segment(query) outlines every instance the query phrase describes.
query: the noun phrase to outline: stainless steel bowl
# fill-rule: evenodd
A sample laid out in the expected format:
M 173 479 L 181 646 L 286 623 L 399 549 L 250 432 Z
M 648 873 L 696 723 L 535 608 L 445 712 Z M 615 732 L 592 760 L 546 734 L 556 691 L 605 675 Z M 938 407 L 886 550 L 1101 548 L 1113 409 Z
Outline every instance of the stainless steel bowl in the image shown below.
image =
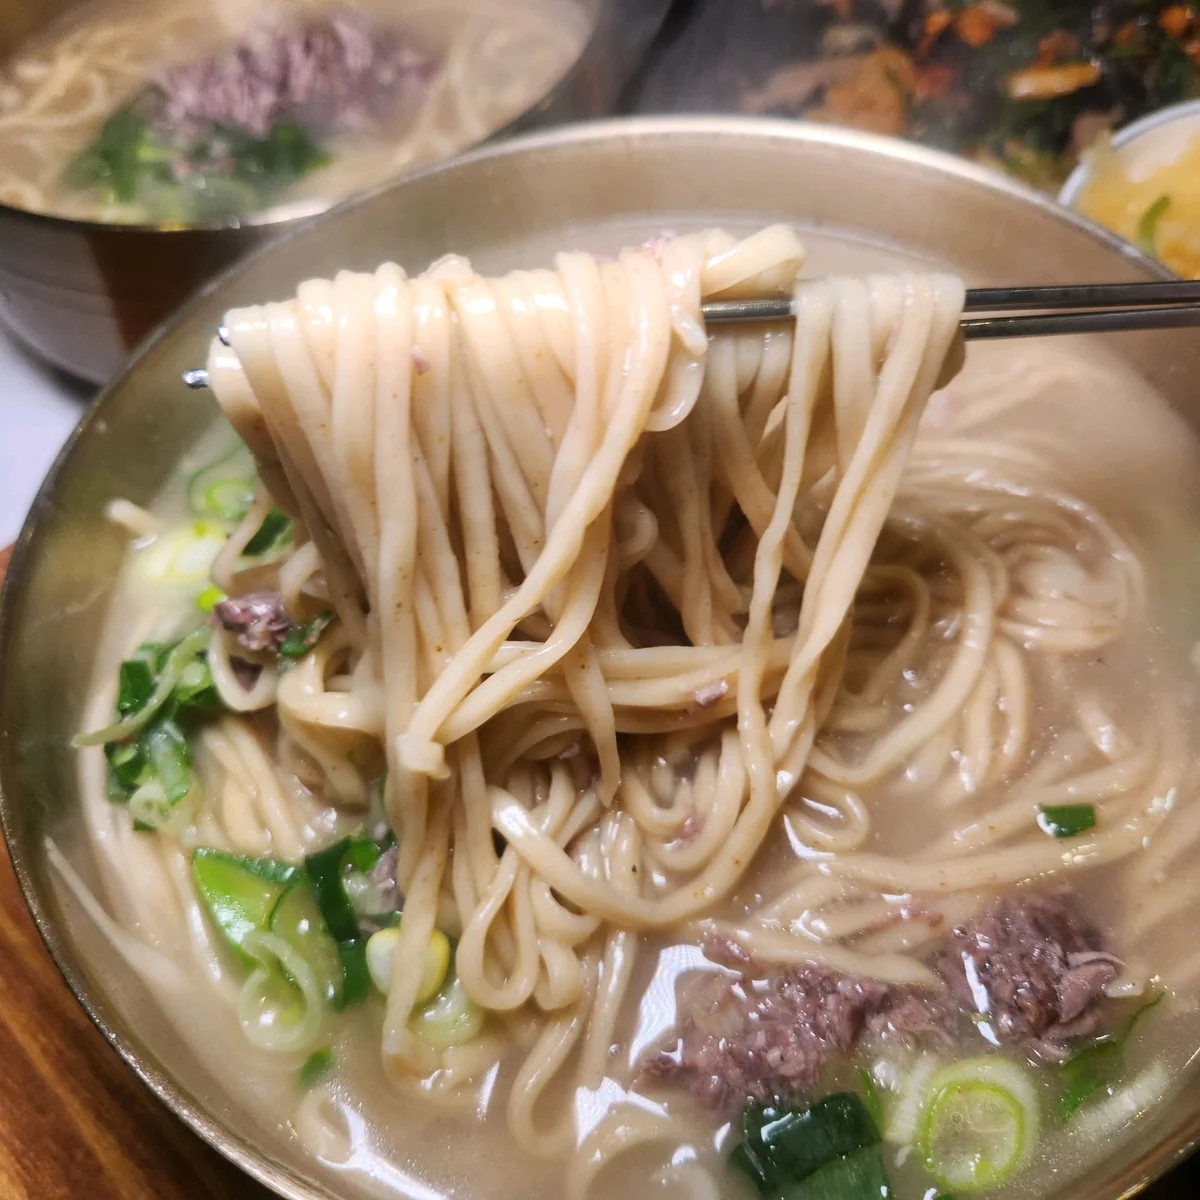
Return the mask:
M 19 541 L 0 606 L 0 806 L 12 858 L 35 920 L 71 988 L 111 1044 L 169 1107 L 202 1136 L 260 1180 L 290 1198 L 345 1193 L 345 1179 L 303 1158 L 276 1124 L 224 1094 L 203 1063 L 180 1044 L 142 987 L 99 940 L 50 867 L 46 838 L 52 838 L 86 882 L 96 881 L 80 822 L 74 764 L 67 742 L 77 729 L 93 651 L 126 543 L 102 518 L 103 504 L 116 493 L 143 504 L 153 499 L 179 457 L 216 416 L 209 396 L 182 392 L 179 371 L 202 362 L 208 341 L 227 306 L 289 295 L 302 279 L 346 267 L 367 269 L 390 257 L 416 270 L 452 247 L 488 270 L 527 264 L 564 245 L 607 248 L 651 230 L 721 221 L 742 225 L 781 219 L 856 248 L 864 263 L 879 246 L 951 265 L 973 285 L 1032 284 L 1161 278 L 1165 272 L 1117 239 L 998 175 L 906 143 L 803 124 L 721 118 L 667 118 L 593 124 L 522 138 L 424 173 L 327 216 L 259 254 L 209 287 L 150 342 L 90 411 L 52 470 Z M 1115 1200 L 1163 1171 L 1200 1136 L 1200 1083 L 1194 1080 L 1136 1139 L 1060 1194 L 1063 1200 Z M 1200 340 L 1187 332 L 1109 335 L 1100 340 L 1165 393 L 1192 424 L 1200 424 L 1194 381 L 1200 376 Z
M 202 283 L 250 251 L 311 218 L 275 219 L 173 229 L 123 226 L 42 215 L 0 204 L 0 321 L 51 363 L 91 383 L 109 381 L 132 348 Z M 663 20 L 670 0 L 578 0 L 595 22 L 582 54 L 560 82 L 539 101 L 488 140 L 562 122 L 609 115 Z M 30 36 L 86 0 L 45 0 L 33 6 L 25 0 L 0 0 L 0 63 Z

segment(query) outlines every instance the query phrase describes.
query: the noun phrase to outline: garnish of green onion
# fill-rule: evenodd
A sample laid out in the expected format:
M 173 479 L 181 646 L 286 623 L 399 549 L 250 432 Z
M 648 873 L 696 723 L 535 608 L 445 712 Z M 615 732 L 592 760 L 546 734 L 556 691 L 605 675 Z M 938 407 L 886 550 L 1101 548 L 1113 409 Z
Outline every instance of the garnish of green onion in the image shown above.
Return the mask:
M 860 1067 L 856 1072 L 863 1094 L 863 1101 L 876 1127 L 882 1133 L 885 1122 L 884 1109 L 881 1095 L 873 1077 L 867 1069 Z
M 348 837 L 306 857 L 306 867 L 315 898 L 331 934 L 338 942 L 353 941 L 359 937 L 358 917 L 344 888 L 342 879 L 345 860 L 354 840 Z
M 333 619 L 333 614 L 324 610 L 306 624 L 292 627 L 285 636 L 278 649 L 279 654 L 287 658 L 301 658 L 314 648 L 325 630 Z
M 226 599 L 226 594 L 219 588 L 214 585 L 209 585 L 197 596 L 196 605 L 199 610 L 206 613 L 212 612 L 216 604 Z
M 1111 1085 L 1124 1074 L 1125 1066 L 1124 1049 L 1142 1017 L 1162 1000 L 1165 993 L 1160 993 L 1139 1007 L 1118 1030 L 1101 1035 L 1073 1053 L 1058 1068 L 1064 1087 L 1058 1101 L 1058 1116 L 1061 1124 L 1066 1125 L 1079 1109 L 1093 1094 Z
M 278 508 L 272 508 L 268 512 L 262 524 L 243 549 L 243 555 L 249 557 L 258 557 L 264 555 L 290 540 L 292 535 L 292 527 L 290 518 Z
M 179 682 L 185 668 L 210 641 L 211 631 L 206 628 L 201 628 L 180 641 L 168 656 L 162 668 L 153 691 L 142 707 L 111 726 L 90 733 L 77 735 L 71 743 L 76 748 L 101 745 L 128 737 L 144 728 L 166 702 Z
M 154 691 L 154 673 L 149 663 L 140 657 L 120 663 L 118 693 L 116 706 L 118 713 L 124 716 L 138 711 L 149 701 Z
M 807 1106 L 749 1104 L 743 1111 L 740 1122 L 741 1140 L 730 1158 L 730 1166 L 749 1177 L 763 1197 L 785 1196 L 799 1200 L 879 1200 L 891 1194 L 881 1155 L 879 1130 L 863 1100 L 853 1093 L 833 1093 Z
M 1137 243 L 1142 250 L 1153 256 L 1156 252 L 1155 244 L 1158 224 L 1171 205 L 1171 198 L 1167 193 L 1158 197 L 1144 212 L 1139 220 L 1137 228 Z
M 1076 836 L 1094 827 L 1097 822 L 1094 805 L 1086 804 L 1045 805 L 1039 806 L 1038 824 L 1042 831 L 1056 838 L 1067 838 Z
M 306 1091 L 312 1088 L 334 1065 L 334 1056 L 332 1050 L 326 1047 L 314 1051 L 304 1062 L 298 1070 L 298 1084 L 301 1090 Z
M 952 1192 L 972 1192 L 996 1187 L 1017 1173 L 1030 1159 L 1039 1139 L 1041 1103 L 1037 1086 L 1029 1072 L 1010 1061 L 991 1055 L 951 1063 L 931 1077 L 922 1109 L 916 1144 L 926 1169 L 940 1187 Z

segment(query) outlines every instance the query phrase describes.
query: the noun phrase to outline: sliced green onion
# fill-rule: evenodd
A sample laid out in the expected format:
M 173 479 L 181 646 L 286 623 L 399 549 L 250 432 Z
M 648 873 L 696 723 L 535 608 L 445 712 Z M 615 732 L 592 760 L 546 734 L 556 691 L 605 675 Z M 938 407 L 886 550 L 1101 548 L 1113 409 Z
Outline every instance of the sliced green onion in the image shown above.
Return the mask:
M 326 848 L 307 857 L 305 865 L 316 900 L 329 931 L 337 941 L 353 941 L 359 937 L 358 917 L 343 884 L 343 865 L 352 840 L 346 837 Z
M 743 1111 L 741 1119 L 741 1152 L 732 1163 L 747 1172 L 765 1194 L 792 1194 L 790 1190 L 839 1160 L 868 1148 L 877 1147 L 880 1139 L 879 1131 L 867 1108 L 857 1095 L 848 1092 L 829 1095 L 806 1107 L 792 1107 L 780 1104 L 749 1104 Z
M 414 1013 L 409 1022 L 409 1026 L 416 1036 L 432 1048 L 440 1050 L 466 1043 L 479 1035 L 483 1025 L 484 1013 L 467 995 L 455 974 L 431 1001 Z
M 328 611 L 323 611 L 306 624 L 292 627 L 285 636 L 278 649 L 279 654 L 288 658 L 300 658 L 307 654 L 315 647 L 324 631 L 332 621 L 334 615 Z
M 1056 838 L 1067 838 L 1076 836 L 1094 827 L 1096 823 L 1095 808 L 1091 803 L 1063 805 L 1039 805 L 1038 824 L 1042 831 Z
M 181 800 L 172 800 L 166 795 L 163 783 L 158 778 L 152 778 L 137 788 L 129 798 L 128 805 L 135 829 L 144 831 L 153 830 L 181 838 L 190 824 L 194 807 L 195 792 L 191 792 Z
M 422 1004 L 430 1001 L 443 985 L 450 967 L 451 950 L 449 942 L 442 930 L 435 928 L 432 933 L 422 961 L 422 972 L 415 1003 Z M 400 936 L 400 927 L 389 927 L 374 933 L 366 943 L 366 960 L 371 979 L 377 989 L 385 995 L 390 992 L 393 976 L 395 955 Z
M 115 724 L 92 733 L 77 735 L 71 743 L 75 747 L 102 745 L 108 742 L 123 740 L 140 731 L 167 701 L 179 681 L 185 666 L 193 660 L 198 653 L 208 645 L 212 633 L 203 627 L 181 640 L 169 654 L 158 677 L 153 693 L 141 708 Z
M 193 787 L 194 777 L 191 768 L 192 755 L 190 746 L 182 732 L 173 720 L 166 718 L 157 722 L 147 730 L 142 740 L 149 767 L 160 784 L 167 804 L 174 805 L 183 799 Z
M 885 1126 L 885 1122 L 882 1098 L 874 1079 L 869 1071 L 862 1067 L 856 1069 L 856 1074 L 863 1092 L 863 1101 L 877 1129 L 882 1134 Z
M 889 1200 L 892 1194 L 880 1146 L 874 1145 L 833 1160 L 799 1183 L 783 1189 L 779 1194 L 779 1200 Z
M 191 475 L 185 488 L 189 510 L 197 517 L 210 516 L 235 524 L 244 518 L 254 499 L 254 480 L 249 471 L 249 463 L 242 462 L 248 473 L 238 476 L 233 462 L 245 459 L 244 448 L 236 443 L 231 449 L 214 462 L 200 468 Z
M 146 134 L 147 120 L 135 110 L 135 101 L 131 101 L 114 110 L 104 122 L 96 138 L 66 166 L 61 177 L 64 186 L 73 190 L 105 186 L 118 203 L 129 204 L 136 198 L 141 171 L 138 161 L 138 152 Z
M 140 740 L 108 743 L 104 748 L 109 767 L 110 777 L 109 797 L 118 803 L 127 801 L 131 792 L 143 781 L 147 765 L 146 755 Z
M 911 1146 L 915 1141 L 921 1110 L 926 1098 L 929 1083 L 942 1064 L 937 1056 L 926 1051 L 918 1059 L 902 1083 L 896 1103 L 891 1112 L 885 1128 L 885 1139 L 898 1146 Z
M 203 491 L 203 507 L 205 512 L 230 523 L 235 523 L 241 520 L 249 510 L 254 498 L 253 481 L 232 479 L 216 482 Z
M 154 694 L 154 673 L 149 663 L 145 659 L 139 658 L 122 662 L 118 674 L 118 693 L 116 707 L 119 714 L 126 715 L 139 711 Z
M 1080 1114 L 1075 1127 L 1078 1136 L 1094 1139 L 1099 1139 L 1125 1132 L 1133 1121 L 1161 1102 L 1170 1084 L 1170 1074 L 1164 1061 L 1158 1057 L 1129 1082 Z
M 332 1069 L 335 1061 L 332 1050 L 327 1047 L 314 1051 L 304 1062 L 298 1070 L 298 1086 L 303 1091 L 309 1090 L 326 1074 Z
M 351 839 L 343 860 L 343 871 L 369 872 L 374 868 L 382 855 L 382 851 L 375 841 L 367 837 L 359 836 Z
M 245 936 L 253 931 L 266 931 L 270 917 L 281 894 L 303 872 L 300 867 L 274 859 L 249 857 L 211 848 L 200 848 L 193 852 L 191 865 L 194 881 L 214 923 L 229 947 L 245 965 L 252 966 L 251 957 L 241 949 Z
M 254 1045 L 273 1051 L 292 1052 L 308 1048 L 319 1034 L 325 1008 L 319 986 L 311 967 L 302 955 L 286 941 L 268 932 L 250 930 L 244 936 L 241 944 L 242 954 L 252 962 L 252 969 L 238 996 L 236 1012 L 244 1034 Z M 280 996 L 280 977 L 290 980 L 300 992 L 303 1002 L 300 1016 L 288 1020 L 288 1009 L 292 1009 L 291 996 Z
M 994 1187 L 1008 1179 L 1028 1162 L 1039 1139 L 1040 1107 L 1037 1090 L 1027 1072 L 1010 1061 L 993 1056 L 952 1063 L 931 1078 L 917 1142 L 925 1167 L 938 1184 L 964 1193 Z
M 366 939 L 359 938 L 354 940 L 338 942 L 337 948 L 342 970 L 342 992 L 339 1006 L 345 1008 L 360 1003 L 366 999 L 370 991 L 371 980 L 368 964 Z
M 1058 1105 L 1058 1116 L 1062 1124 L 1068 1123 L 1085 1101 L 1102 1089 L 1109 1088 L 1125 1071 L 1124 1050 L 1140 1019 L 1161 1001 L 1165 993 L 1161 992 L 1135 1011 L 1121 1029 L 1098 1037 L 1090 1044 L 1076 1051 L 1058 1067 L 1064 1086 Z
M 228 598 L 226 594 L 220 589 L 214 585 L 209 585 L 197 596 L 196 605 L 202 612 L 211 613 L 217 604 Z
M 293 946 L 308 962 L 327 1002 L 333 1007 L 340 1007 L 342 996 L 342 968 L 337 944 L 329 934 L 314 900 L 306 878 L 302 871 L 281 893 L 272 910 L 268 922 L 268 930 Z
M 143 662 L 149 666 L 155 676 L 159 673 L 170 652 L 177 643 L 167 643 L 147 642 L 140 645 L 134 653 L 133 658 L 134 660 Z
M 229 530 L 227 525 L 207 520 L 196 520 L 183 525 L 176 526 L 156 535 L 150 543 L 137 550 L 134 561 L 138 576 L 153 586 L 175 588 L 206 587 L 213 562 L 227 540 Z
M 207 662 L 204 658 L 198 657 L 185 666 L 172 693 L 172 701 L 178 711 L 210 712 L 223 706 Z
M 1156 237 L 1159 223 L 1171 205 L 1171 197 L 1167 194 L 1162 194 L 1151 203 L 1139 219 L 1136 236 L 1138 245 L 1143 251 L 1152 256 L 1156 254 Z
M 243 555 L 249 557 L 260 557 L 281 547 L 292 540 L 292 524 L 290 518 L 278 508 L 270 508 L 262 524 L 243 549 Z

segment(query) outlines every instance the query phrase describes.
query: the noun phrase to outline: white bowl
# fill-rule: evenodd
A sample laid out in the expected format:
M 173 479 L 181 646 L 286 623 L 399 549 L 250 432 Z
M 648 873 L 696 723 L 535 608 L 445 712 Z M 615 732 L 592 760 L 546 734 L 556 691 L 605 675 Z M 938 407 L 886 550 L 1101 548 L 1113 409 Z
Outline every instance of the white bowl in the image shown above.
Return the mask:
M 1140 182 L 1162 167 L 1177 161 L 1194 137 L 1200 134 L 1200 100 L 1193 100 L 1168 106 L 1127 125 L 1113 135 L 1112 145 L 1130 178 Z M 1091 172 L 1091 164 L 1085 159 L 1071 173 L 1058 194 L 1059 203 L 1069 208 L 1075 207 Z

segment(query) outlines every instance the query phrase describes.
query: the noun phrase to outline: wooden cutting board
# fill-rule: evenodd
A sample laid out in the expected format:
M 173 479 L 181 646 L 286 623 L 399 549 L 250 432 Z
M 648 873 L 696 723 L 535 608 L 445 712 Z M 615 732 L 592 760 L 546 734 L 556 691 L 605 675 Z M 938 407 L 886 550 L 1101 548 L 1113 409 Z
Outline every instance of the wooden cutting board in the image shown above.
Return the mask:
M 168 1112 L 128 1069 L 86 1017 L 55 968 L 28 913 L 3 846 L 0 841 L 0 1062 L 0 1200 L 197 1200 L 203 1196 L 229 1200 L 267 1200 L 272 1194 L 240 1173 Z M 1146 1200 L 1194 1200 L 1200 1193 L 1200 1170 L 1187 1164 L 1145 1193 Z M 11 549 L 0 551 L 0 583 Z

